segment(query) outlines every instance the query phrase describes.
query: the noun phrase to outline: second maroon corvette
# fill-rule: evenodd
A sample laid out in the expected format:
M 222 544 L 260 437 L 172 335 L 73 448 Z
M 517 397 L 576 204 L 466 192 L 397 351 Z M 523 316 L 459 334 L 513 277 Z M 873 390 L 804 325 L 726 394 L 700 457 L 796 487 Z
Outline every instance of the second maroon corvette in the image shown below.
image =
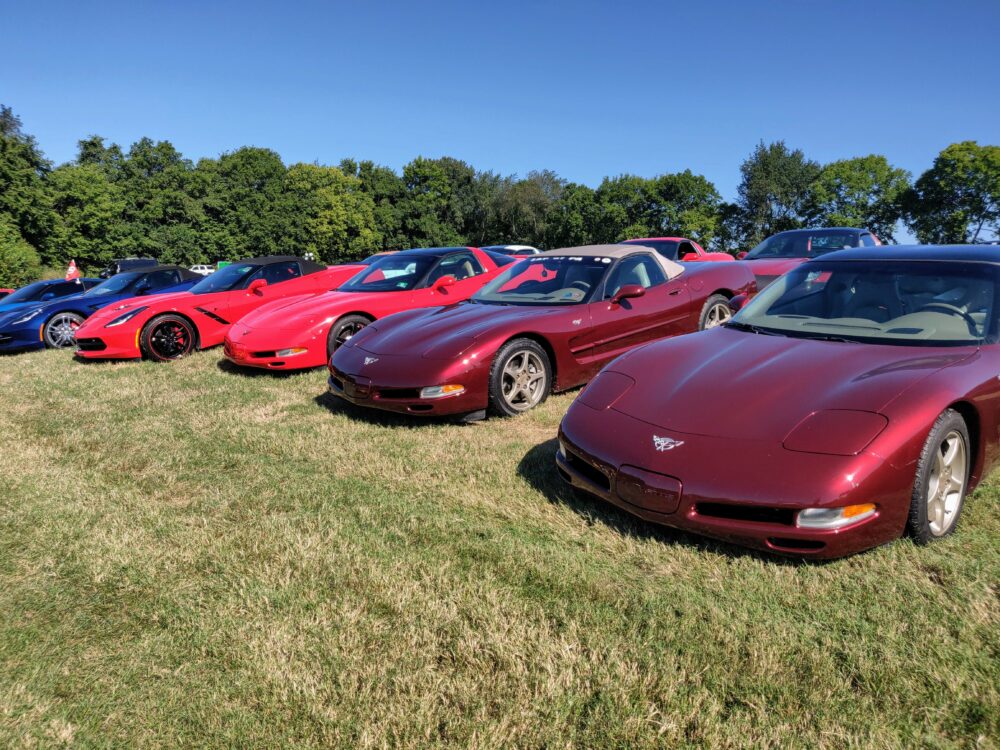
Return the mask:
M 760 549 L 828 559 L 861 551 L 909 533 L 920 544 L 949 535 L 957 524 L 967 495 L 1000 460 L 1000 343 L 1000 249 L 958 246 L 869 248 L 840 251 L 802 264 L 763 291 L 730 322 L 704 334 L 657 343 L 622 356 L 601 372 L 571 405 L 561 424 L 557 468 L 567 482 L 650 521 Z
M 605 245 L 556 250 L 527 258 L 506 270 L 465 303 L 406 312 L 370 324 L 337 349 L 331 360 L 329 386 L 333 394 L 359 405 L 415 415 L 465 415 L 470 418 L 484 417 L 487 409 L 498 415 L 515 415 L 536 406 L 552 393 L 585 384 L 605 363 L 631 348 L 660 339 L 715 326 L 730 318 L 729 299 L 755 292 L 754 277 L 743 263 L 677 264 L 643 246 Z

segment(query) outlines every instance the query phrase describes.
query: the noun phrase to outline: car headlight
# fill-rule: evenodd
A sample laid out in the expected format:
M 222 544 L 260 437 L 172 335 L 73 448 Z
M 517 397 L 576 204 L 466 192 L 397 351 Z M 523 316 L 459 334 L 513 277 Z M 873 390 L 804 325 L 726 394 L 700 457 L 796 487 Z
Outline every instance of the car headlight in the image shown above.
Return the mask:
M 121 325 L 132 319 L 140 313 L 148 309 L 146 306 L 140 306 L 129 311 L 117 317 L 106 325 L 105 328 L 109 328 Z
M 783 447 L 789 451 L 813 453 L 828 455 L 849 456 L 860 454 L 886 427 L 889 421 L 882 415 L 874 412 L 846 409 L 830 409 L 812 413 L 795 426 L 783 440 Z
M 807 508 L 798 512 L 795 525 L 800 528 L 828 530 L 841 528 L 868 518 L 875 514 L 877 507 L 874 503 L 865 503 L 835 508 Z
M 35 309 L 19 317 L 12 321 L 11 325 L 19 325 L 28 322 L 42 314 L 43 310 L 44 309 L 41 308 Z
M 465 390 L 464 386 L 457 384 L 449 384 L 446 385 L 421 388 L 420 392 L 420 398 L 425 399 L 433 399 L 462 394 Z

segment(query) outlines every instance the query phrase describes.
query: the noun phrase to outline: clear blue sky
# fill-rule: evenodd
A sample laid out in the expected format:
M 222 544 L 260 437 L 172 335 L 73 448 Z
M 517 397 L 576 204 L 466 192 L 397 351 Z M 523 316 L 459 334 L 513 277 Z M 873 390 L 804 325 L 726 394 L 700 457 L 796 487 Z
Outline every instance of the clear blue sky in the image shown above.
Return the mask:
M 73 158 L 77 139 L 95 133 L 126 146 L 143 136 L 169 140 L 193 160 L 249 144 L 273 148 L 286 160 L 334 164 L 349 155 L 398 168 L 415 156 L 450 155 L 505 174 L 549 167 L 568 179 L 596 186 L 603 176 L 628 172 L 647 176 L 690 168 L 711 178 L 726 198 L 734 198 L 739 164 L 759 140 L 783 139 L 820 162 L 877 152 L 916 174 L 924 170 L 942 147 L 960 139 L 1000 144 L 1000 0 L 784 2 L 363 2 L 187 2 L 0 2 L 0 102 L 10 105 L 55 163 Z

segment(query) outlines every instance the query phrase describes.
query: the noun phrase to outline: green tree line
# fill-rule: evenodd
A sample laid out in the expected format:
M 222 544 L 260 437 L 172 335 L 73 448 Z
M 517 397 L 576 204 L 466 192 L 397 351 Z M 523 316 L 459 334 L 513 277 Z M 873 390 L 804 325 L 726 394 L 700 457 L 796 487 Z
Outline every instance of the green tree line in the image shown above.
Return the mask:
M 16 286 L 75 260 L 85 271 L 94 272 L 114 258 L 136 255 L 187 265 L 258 255 L 310 253 L 328 264 L 362 257 L 374 251 L 436 245 L 522 243 L 547 248 L 609 242 L 649 235 L 685 235 L 712 249 L 736 253 L 777 231 L 809 225 L 866 226 L 889 242 L 905 223 L 921 241 L 964 242 L 995 236 L 1000 228 L 1000 147 L 964 142 L 948 145 L 916 180 L 878 154 L 820 164 L 782 142 L 760 143 L 740 166 L 741 177 L 736 202 L 726 203 L 710 180 L 690 170 L 647 177 L 625 174 L 606 178 L 595 188 L 567 181 L 548 169 L 517 177 L 479 170 L 459 159 L 417 157 L 398 171 L 366 160 L 346 159 L 336 166 L 300 163 L 287 166 L 273 150 L 249 146 L 193 163 L 167 141 L 139 140 L 126 150 L 95 135 L 80 141 L 73 161 L 54 167 L 10 107 L 0 105 L 0 286 Z

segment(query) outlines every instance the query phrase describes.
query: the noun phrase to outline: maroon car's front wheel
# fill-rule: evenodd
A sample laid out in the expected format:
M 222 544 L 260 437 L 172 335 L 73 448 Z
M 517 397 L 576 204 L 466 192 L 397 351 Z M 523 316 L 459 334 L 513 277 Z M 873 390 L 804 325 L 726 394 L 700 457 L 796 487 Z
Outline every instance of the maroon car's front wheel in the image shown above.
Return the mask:
M 732 311 L 729 306 L 729 299 L 725 296 L 721 294 L 713 294 L 708 298 L 703 306 L 700 317 L 699 330 L 704 330 L 716 327 L 723 324 L 732 318 Z
M 952 409 L 947 409 L 936 420 L 931 430 L 919 459 L 907 527 L 910 534 L 917 543 L 923 544 L 948 535 L 954 531 L 964 505 L 970 470 L 970 444 L 967 426 L 962 416 Z
M 176 360 L 193 352 L 196 347 L 196 332 L 192 323 L 184 317 L 169 314 L 159 316 L 148 322 L 140 334 L 140 350 L 145 358 L 159 362 Z
M 550 393 L 552 385 L 552 369 L 548 355 L 536 341 L 529 339 L 516 339 L 504 345 L 497 354 L 491 368 L 489 387 L 489 399 L 492 412 L 502 416 L 512 416 L 528 411 L 544 401 Z

